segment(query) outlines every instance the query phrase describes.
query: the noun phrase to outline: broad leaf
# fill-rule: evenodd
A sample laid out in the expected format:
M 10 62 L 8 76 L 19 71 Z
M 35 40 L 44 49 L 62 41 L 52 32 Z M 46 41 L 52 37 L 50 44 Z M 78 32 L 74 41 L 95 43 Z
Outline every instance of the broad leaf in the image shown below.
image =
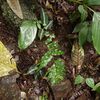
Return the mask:
M 76 85 L 80 84 L 84 82 L 84 78 L 80 75 L 78 75 L 75 79 L 75 85 Z
M 100 0 L 87 0 L 88 5 L 100 5 Z
M 41 19 L 43 26 L 46 26 L 48 23 L 48 17 L 43 8 L 41 8 Z
M 82 27 L 79 33 L 79 42 L 82 47 L 84 43 L 85 43 L 87 39 L 88 29 L 89 31 L 88 23 L 85 23 L 84 27 Z
M 79 5 L 78 8 L 79 11 L 81 15 L 81 21 L 87 20 L 86 19 L 88 15 L 88 14 L 83 5 Z
M 31 20 L 27 21 L 24 21 L 21 26 L 20 29 L 20 34 L 18 40 L 18 45 L 20 49 L 25 49 L 33 42 L 35 38 L 37 33 L 37 29 L 36 22 Z
M 100 55 L 100 12 L 95 12 L 93 16 L 92 25 L 92 37 L 94 46 L 98 54 L 99 53 Z
M 94 80 L 91 78 L 86 78 L 86 83 L 89 87 L 93 88 L 95 84 L 94 85 Z

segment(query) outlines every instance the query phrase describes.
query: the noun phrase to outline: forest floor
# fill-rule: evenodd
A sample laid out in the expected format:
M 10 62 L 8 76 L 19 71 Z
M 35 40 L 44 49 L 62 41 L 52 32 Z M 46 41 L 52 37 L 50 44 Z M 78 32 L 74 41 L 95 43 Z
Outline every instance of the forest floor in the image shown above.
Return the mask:
M 50 86 L 50 85 L 46 80 L 45 78 L 41 78 L 40 80 L 33 80 L 33 76 L 31 75 L 23 75 L 23 73 L 27 71 L 29 68 L 31 66 L 43 56 L 43 55 L 47 50 L 46 45 L 45 47 L 44 43 L 37 39 L 29 46 L 26 50 L 22 51 L 19 50 L 17 42 L 18 36 L 18 29 L 15 27 L 13 27 L 7 23 L 7 22 L 1 15 L 0 17 L 0 39 L 8 49 L 11 53 L 16 61 L 18 70 L 19 70 L 21 74 L 20 74 L 16 80 L 15 85 L 17 82 L 16 88 L 18 84 L 21 91 L 25 91 L 27 94 L 27 98 L 31 98 L 28 100 L 34 100 L 34 97 L 41 95 L 41 91 L 45 90 L 46 91 L 51 95 L 50 97 L 51 99 L 60 100 L 100 100 L 100 94 L 98 94 L 90 89 L 86 84 L 83 84 L 78 86 L 74 85 L 74 77 L 76 76 L 73 76 L 73 67 L 71 61 L 71 52 L 72 46 L 74 39 L 72 38 L 67 37 L 67 35 L 69 36 L 73 36 L 73 34 L 70 34 L 70 32 L 71 28 L 67 28 L 68 33 L 62 28 L 64 27 L 57 25 L 54 31 L 54 32 L 56 36 L 56 40 L 57 40 L 60 46 L 61 50 L 63 50 L 65 54 L 60 57 L 64 60 L 66 68 L 66 76 L 64 80 L 59 84 L 54 86 Z M 97 55 L 93 47 L 90 43 L 86 43 L 86 44 L 84 47 L 85 52 L 85 56 L 83 66 L 85 67 L 81 67 L 81 70 L 79 74 L 85 77 L 91 77 L 95 80 L 96 84 L 98 82 L 100 82 L 100 56 Z M 3 96 L 1 92 L 0 93 L 0 97 L 1 95 L 2 100 L 6 100 L 8 98 L 3 99 L 2 96 Z M 19 92 L 17 89 L 15 91 Z M 57 30 L 60 29 L 59 31 Z M 5 86 L 4 88 L 6 89 Z M 64 99 L 61 99 L 62 98 Z

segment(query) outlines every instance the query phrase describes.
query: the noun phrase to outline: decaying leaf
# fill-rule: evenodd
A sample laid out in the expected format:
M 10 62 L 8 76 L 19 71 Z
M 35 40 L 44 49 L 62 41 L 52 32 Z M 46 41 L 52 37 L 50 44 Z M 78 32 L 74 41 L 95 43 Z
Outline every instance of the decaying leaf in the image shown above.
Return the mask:
M 0 77 L 5 76 L 11 74 L 9 73 L 15 71 L 13 70 L 17 71 L 16 64 L 14 60 L 13 58 L 12 60 L 12 57 L 8 50 L 7 49 L 0 40 Z
M 81 47 L 77 41 L 75 41 L 72 48 L 72 52 L 71 57 L 73 66 L 77 67 L 75 68 L 77 69 L 81 69 L 82 63 L 83 65 L 84 57 L 84 51 L 82 47 Z
M 13 11 L 19 18 L 23 19 L 23 15 L 19 1 L 20 0 L 7 0 L 7 2 L 10 7 Z

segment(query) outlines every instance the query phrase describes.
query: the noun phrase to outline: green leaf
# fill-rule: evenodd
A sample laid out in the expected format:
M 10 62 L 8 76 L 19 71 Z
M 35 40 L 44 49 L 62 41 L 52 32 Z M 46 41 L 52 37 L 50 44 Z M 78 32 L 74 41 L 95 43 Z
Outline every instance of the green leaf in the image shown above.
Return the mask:
M 49 51 L 45 53 L 44 56 L 43 55 L 40 61 L 40 64 L 39 69 L 41 69 L 47 66 L 47 65 L 51 60 L 53 57 L 54 56 L 52 56 L 50 51 Z
M 86 83 L 89 87 L 93 88 L 95 84 L 93 79 L 91 78 L 86 78 Z
M 88 27 L 88 23 L 86 23 L 85 22 L 84 27 L 82 27 L 79 33 L 79 40 L 80 46 L 83 46 L 84 42 L 85 43 L 87 39 L 88 30 L 89 28 Z
M 82 22 L 84 23 L 80 23 L 76 25 L 73 31 L 73 33 L 76 33 L 80 32 L 81 29 L 86 26 L 87 23 L 88 25 L 88 22 Z
M 50 81 L 52 85 L 58 84 L 60 82 L 64 79 L 65 73 L 65 67 L 64 63 L 62 59 L 57 59 L 48 71 L 49 75 L 48 73 L 48 78 Z
M 48 17 L 43 8 L 41 8 L 41 19 L 43 26 L 46 26 L 48 23 Z
M 40 29 L 38 32 L 38 37 L 39 35 L 40 41 L 44 36 L 44 29 Z
M 100 0 L 87 0 L 87 4 L 90 5 L 100 5 Z
M 80 75 L 78 75 L 75 79 L 75 85 L 76 85 L 80 84 L 84 82 L 84 78 Z
M 53 20 L 49 21 L 49 23 L 44 27 L 47 31 L 47 29 L 51 29 L 51 28 L 53 25 Z
M 26 75 L 30 74 L 30 75 L 35 73 L 35 72 L 38 68 L 37 69 L 37 65 L 32 65 L 27 72 Z
M 87 41 L 91 43 L 92 41 L 92 27 L 91 23 L 88 27 L 88 32 L 87 37 Z
M 78 8 L 79 11 L 81 15 L 81 21 L 87 20 L 86 19 L 88 15 L 88 14 L 83 5 L 79 5 Z
M 38 21 L 36 21 L 36 26 L 37 24 L 38 29 L 41 29 L 41 23 Z
M 98 89 L 99 88 L 100 90 L 100 82 L 98 83 L 93 87 L 93 91 L 99 90 Z M 100 92 L 100 91 L 99 91 L 99 92 Z
M 96 49 L 97 53 L 99 53 L 100 55 L 100 12 L 95 12 L 93 16 L 92 23 L 92 37 L 94 48 Z
M 35 38 L 37 33 L 37 29 L 36 22 L 32 20 L 27 20 L 29 21 L 24 21 L 21 26 L 20 28 L 20 32 L 18 40 L 18 45 L 20 49 L 25 49 L 33 42 Z

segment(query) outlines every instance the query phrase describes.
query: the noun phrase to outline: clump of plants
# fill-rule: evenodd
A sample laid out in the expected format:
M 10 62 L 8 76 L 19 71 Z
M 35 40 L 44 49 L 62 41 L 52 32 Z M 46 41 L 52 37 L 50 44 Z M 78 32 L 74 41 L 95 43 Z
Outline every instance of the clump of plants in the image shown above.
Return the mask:
M 20 27 L 20 32 L 18 41 L 18 45 L 21 50 L 27 49 L 26 48 L 30 45 L 31 45 L 34 40 L 36 37 L 37 36 L 38 36 L 40 40 L 44 37 L 48 38 L 43 42 L 47 45 L 48 51 L 45 53 L 37 64 L 32 66 L 27 73 L 28 74 L 34 74 L 35 76 L 36 79 L 37 77 L 42 75 L 43 77 L 42 70 L 43 69 L 45 69 L 47 67 L 48 63 L 52 61 L 52 60 L 55 56 L 59 56 L 64 54 L 65 53 L 61 50 L 60 49 L 59 45 L 57 41 L 53 41 L 53 40 L 55 37 L 55 35 L 50 32 L 49 29 L 51 29 L 53 22 L 51 19 L 49 22 L 49 19 L 45 12 L 43 8 L 41 8 L 41 20 L 30 20 L 24 21 Z M 65 75 L 65 68 L 64 61 L 58 57 L 59 58 L 53 61 L 53 65 L 51 67 L 47 69 L 47 71 L 44 76 L 50 81 L 52 85 L 54 85 L 60 82 L 64 79 Z
M 100 1 L 98 0 L 69 0 L 69 2 L 74 3 L 78 5 L 78 7 L 75 14 L 76 14 L 77 12 L 81 14 L 77 14 L 80 15 L 76 17 L 79 18 L 80 16 L 80 21 L 75 27 L 73 31 L 73 33 L 79 33 L 78 36 L 80 46 L 83 46 L 86 41 L 91 42 L 93 43 L 94 47 L 99 55 L 100 53 L 100 48 L 99 44 L 100 42 L 100 38 L 99 40 L 100 36 L 99 32 L 100 30 L 99 30 L 100 28 L 100 12 L 94 10 L 93 8 L 94 4 L 96 6 L 100 5 Z
M 77 85 L 85 83 L 93 90 L 91 91 L 95 91 L 99 93 L 100 93 L 100 82 L 99 82 L 95 84 L 94 79 L 92 78 L 86 78 L 86 79 L 82 76 L 81 75 L 77 75 L 77 77 L 75 79 L 75 85 Z

